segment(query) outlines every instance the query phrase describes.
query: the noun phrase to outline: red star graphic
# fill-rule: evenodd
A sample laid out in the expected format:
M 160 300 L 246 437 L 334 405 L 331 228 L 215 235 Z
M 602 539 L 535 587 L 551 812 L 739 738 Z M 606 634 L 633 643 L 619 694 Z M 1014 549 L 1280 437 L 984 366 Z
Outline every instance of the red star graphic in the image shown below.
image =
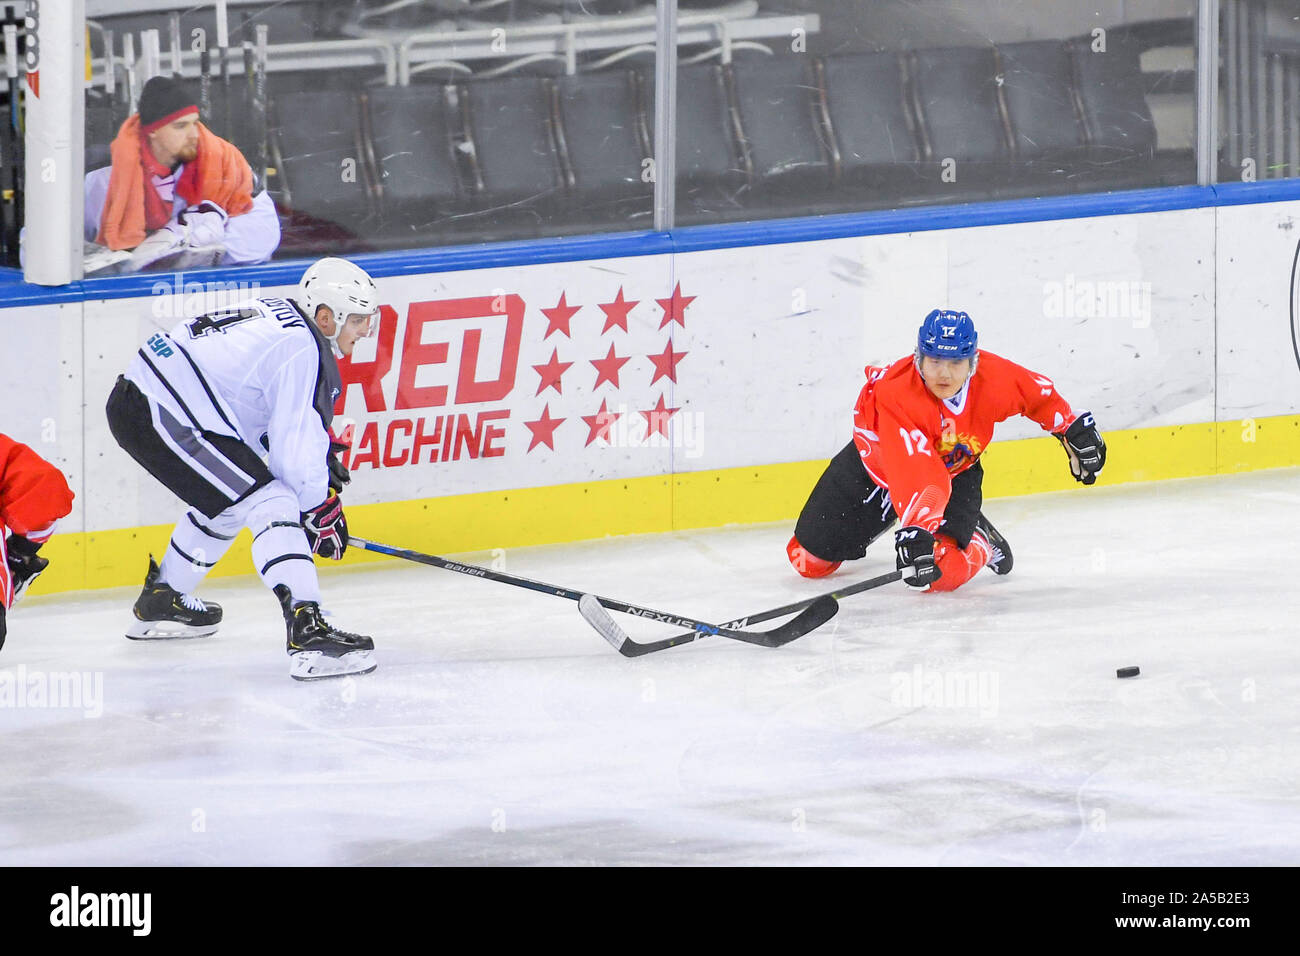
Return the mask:
M 618 378 L 621 367 L 629 361 L 631 357 L 619 357 L 615 355 L 614 347 L 612 344 L 605 359 L 589 360 L 591 364 L 597 368 L 598 374 L 593 390 L 598 389 L 603 382 L 610 382 L 616 388 L 620 387 Z
M 541 310 L 548 320 L 548 329 L 543 337 L 544 341 L 553 332 L 559 331 L 571 338 L 569 323 L 574 314 L 580 310 L 581 306 L 568 306 L 566 299 L 566 294 L 562 292 L 560 299 L 555 307 Z
M 609 443 L 609 430 L 612 425 L 623 413 L 607 411 L 607 402 L 603 399 L 601 407 L 596 414 L 582 417 L 589 427 L 589 434 L 584 447 L 588 446 L 599 437 Z
M 532 432 L 533 437 L 526 452 L 530 452 L 538 445 L 544 443 L 549 449 L 554 450 L 553 437 L 555 429 L 566 419 L 562 418 L 554 419 L 549 416 L 549 405 L 545 405 L 541 418 L 534 421 L 524 423 Z
M 648 357 L 655 367 L 655 372 L 650 384 L 652 385 L 661 378 L 666 377 L 676 383 L 675 370 L 676 364 L 689 353 L 685 352 L 678 353 L 672 350 L 672 343 L 671 338 L 666 345 L 663 353 L 649 355 Z
M 601 335 L 617 326 L 628 332 L 628 313 L 638 304 L 640 300 L 625 301 L 621 285 L 614 302 L 597 305 L 606 314 L 606 321 Z
M 656 299 L 656 301 L 664 311 L 664 317 L 659 328 L 662 328 L 675 321 L 685 328 L 684 315 L 685 308 L 697 297 L 693 296 L 682 296 L 680 292 L 680 283 L 677 283 L 670 298 L 664 299 Z
M 668 422 L 672 415 L 679 411 L 681 407 L 666 407 L 663 395 L 661 395 L 655 408 L 639 412 L 647 420 L 647 440 L 655 431 L 667 438 L 667 428 Z
M 536 395 L 540 395 L 546 387 L 554 387 L 558 394 L 562 394 L 562 384 L 561 379 L 564 372 L 575 363 L 569 362 L 558 362 L 558 350 L 553 350 L 552 356 L 548 363 L 531 366 L 537 371 L 541 378 Z

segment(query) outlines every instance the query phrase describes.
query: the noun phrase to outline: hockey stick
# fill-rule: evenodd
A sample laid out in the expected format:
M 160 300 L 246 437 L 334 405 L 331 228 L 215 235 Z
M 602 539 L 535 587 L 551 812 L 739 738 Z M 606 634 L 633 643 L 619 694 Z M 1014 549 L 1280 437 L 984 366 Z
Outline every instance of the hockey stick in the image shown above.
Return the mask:
M 211 114 L 211 90 L 212 86 L 211 67 L 211 57 L 209 52 L 205 47 L 200 53 L 199 96 L 199 105 L 201 116 L 215 125 L 216 120 Z
M 218 48 L 218 74 L 221 80 L 223 109 L 221 136 L 231 137 L 230 66 L 230 57 L 228 23 L 227 0 L 215 0 L 216 21 Z
M 669 645 L 659 642 L 640 644 L 631 640 L 602 609 L 606 608 L 676 626 L 691 628 L 692 638 L 707 635 L 717 635 L 761 646 L 781 646 L 812 630 L 831 618 L 838 610 L 838 603 L 830 597 L 802 603 L 802 613 L 790 621 L 770 631 L 753 633 L 713 625 L 693 619 L 578 591 L 406 549 L 389 546 L 349 535 L 349 544 L 370 551 L 564 598 L 577 602 L 584 617 L 617 650 L 626 657 L 637 657 Z
M 805 610 L 821 601 L 828 599 L 838 602 L 839 599 L 901 580 L 902 571 L 896 570 L 885 574 L 849 585 L 832 592 L 795 602 L 724 623 L 721 627 L 732 628 L 742 628 Z M 650 644 L 640 645 L 647 649 L 639 652 L 643 654 L 695 641 L 702 635 L 694 631 L 688 632 Z M 589 623 L 599 630 L 603 626 L 618 627 L 610 618 L 607 626 L 603 620 L 599 623 L 579 606 Z M 598 605 L 593 611 L 593 616 L 598 618 L 602 612 Z
M 267 109 L 268 27 L 263 23 L 255 28 L 256 50 L 252 94 L 252 105 L 253 125 L 257 144 L 255 161 L 258 180 L 262 190 L 268 189 L 267 182 L 268 148 Z

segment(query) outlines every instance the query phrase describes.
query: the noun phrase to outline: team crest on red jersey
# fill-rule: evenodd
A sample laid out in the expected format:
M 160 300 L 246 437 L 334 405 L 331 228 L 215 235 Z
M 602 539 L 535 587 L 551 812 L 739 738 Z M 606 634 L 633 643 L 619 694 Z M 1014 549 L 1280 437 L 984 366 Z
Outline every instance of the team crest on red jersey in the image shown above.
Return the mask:
M 958 431 L 952 418 L 943 417 L 940 437 L 937 447 L 940 457 L 949 472 L 956 472 L 979 457 L 983 449 L 977 438 Z

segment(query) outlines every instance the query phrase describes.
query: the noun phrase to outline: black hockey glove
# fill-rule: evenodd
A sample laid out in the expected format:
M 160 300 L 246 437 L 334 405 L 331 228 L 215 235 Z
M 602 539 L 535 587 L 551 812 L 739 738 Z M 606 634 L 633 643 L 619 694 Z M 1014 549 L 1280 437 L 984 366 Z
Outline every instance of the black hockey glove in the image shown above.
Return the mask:
M 335 494 L 339 494 L 350 481 L 350 472 L 342 463 L 340 456 L 342 452 L 348 449 L 350 445 L 336 440 L 331 436 L 329 448 L 327 455 L 327 466 L 329 474 L 329 490 Z
M 897 568 L 904 572 L 902 582 L 914 588 L 925 588 L 941 577 L 941 570 L 935 565 L 934 552 L 935 541 L 932 534 L 924 529 L 916 526 L 909 526 L 896 531 L 895 542 L 897 557 Z
M 1065 432 L 1056 434 L 1067 453 L 1070 469 L 1075 479 L 1088 486 L 1094 483 L 1097 475 L 1104 466 L 1106 458 L 1106 445 L 1095 425 L 1094 418 L 1090 412 L 1082 412 Z
M 348 540 L 348 531 L 341 500 L 336 494 L 331 493 L 322 504 L 302 514 L 302 523 L 312 553 L 334 560 L 341 560 L 346 549 Z
M 49 560 L 38 555 L 39 544 L 34 543 L 22 535 L 11 534 L 6 541 L 7 561 L 13 592 L 11 604 L 16 604 L 30 585 L 49 564 Z

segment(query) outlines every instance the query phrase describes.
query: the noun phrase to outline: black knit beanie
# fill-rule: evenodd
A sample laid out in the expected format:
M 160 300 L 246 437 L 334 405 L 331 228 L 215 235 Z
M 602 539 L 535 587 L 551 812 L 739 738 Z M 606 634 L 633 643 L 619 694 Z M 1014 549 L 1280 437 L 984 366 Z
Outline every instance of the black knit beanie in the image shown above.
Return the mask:
M 196 101 L 179 82 L 163 76 L 155 76 L 147 81 L 140 96 L 138 109 L 141 127 L 147 133 L 171 122 L 188 112 L 198 112 Z

